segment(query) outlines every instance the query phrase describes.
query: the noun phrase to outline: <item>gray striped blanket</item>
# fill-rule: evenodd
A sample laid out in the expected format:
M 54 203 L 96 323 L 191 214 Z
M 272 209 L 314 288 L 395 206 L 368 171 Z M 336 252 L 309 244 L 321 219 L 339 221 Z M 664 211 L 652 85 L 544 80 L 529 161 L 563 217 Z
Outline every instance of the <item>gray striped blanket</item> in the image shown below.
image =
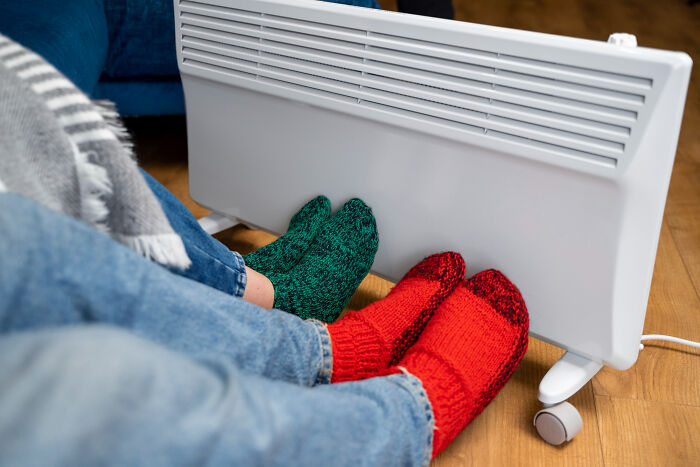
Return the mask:
M 146 257 L 166 266 L 186 269 L 190 262 L 181 239 L 173 230 L 159 203 L 139 172 L 124 128 L 112 106 L 95 104 L 51 65 L 38 55 L 0 34 L 0 191 L 10 191 L 29 197 L 50 208 L 81 220 Z

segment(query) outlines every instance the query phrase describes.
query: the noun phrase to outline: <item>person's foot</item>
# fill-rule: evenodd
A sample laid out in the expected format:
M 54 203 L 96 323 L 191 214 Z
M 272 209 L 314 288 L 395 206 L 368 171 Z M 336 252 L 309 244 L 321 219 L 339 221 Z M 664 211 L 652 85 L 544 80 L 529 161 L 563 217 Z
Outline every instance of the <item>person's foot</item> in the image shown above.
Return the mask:
M 351 311 L 338 321 L 327 326 L 330 335 L 332 347 L 333 369 L 331 383 L 363 379 L 374 375 L 378 371 L 398 362 L 410 346 L 414 343 L 437 308 L 464 278 L 465 266 L 461 256 L 453 251 L 429 256 L 413 267 L 397 284 L 386 297 L 358 311 Z
M 324 196 L 318 196 L 306 204 L 302 209 L 295 214 L 290 221 L 287 233 L 275 241 L 245 256 L 244 259 L 246 266 L 266 276 L 273 273 L 283 273 L 288 271 L 296 265 L 313 241 L 320 227 L 330 214 L 330 201 Z
M 310 246 L 294 267 L 285 273 L 272 273 L 267 276 L 274 286 L 275 294 L 274 307 L 294 314 L 304 319 L 313 318 L 325 322 L 332 322 L 336 320 L 364 277 L 368 274 L 378 247 L 378 237 L 376 225 L 371 209 L 359 199 L 350 199 L 337 213 L 322 224 Z
M 458 286 L 436 311 L 415 345 L 410 348 L 395 368 L 395 372 L 404 370 L 420 379 L 431 404 L 435 422 L 433 448 L 433 457 L 439 454 L 486 406 L 496 395 L 508 380 L 523 357 L 527 349 L 529 320 L 525 304 L 519 291 L 503 274 L 495 270 L 488 270 L 474 276 Z

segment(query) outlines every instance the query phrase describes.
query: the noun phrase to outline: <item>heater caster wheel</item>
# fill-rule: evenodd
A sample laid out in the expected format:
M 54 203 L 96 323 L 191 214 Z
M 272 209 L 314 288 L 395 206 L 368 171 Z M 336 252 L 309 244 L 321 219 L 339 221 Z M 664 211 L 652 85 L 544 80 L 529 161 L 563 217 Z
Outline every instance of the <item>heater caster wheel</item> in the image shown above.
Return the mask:
M 568 402 L 563 402 L 540 410 L 535 416 L 533 422 L 541 438 L 548 443 L 554 445 L 559 445 L 574 438 L 582 429 L 582 419 L 578 411 L 573 405 Z

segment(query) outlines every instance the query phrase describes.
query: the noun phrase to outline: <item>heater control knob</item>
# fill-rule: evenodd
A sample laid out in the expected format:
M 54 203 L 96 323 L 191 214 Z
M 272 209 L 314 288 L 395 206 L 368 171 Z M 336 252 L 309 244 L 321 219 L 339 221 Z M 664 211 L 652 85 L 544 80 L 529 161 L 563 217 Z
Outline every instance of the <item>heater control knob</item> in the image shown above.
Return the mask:
M 621 47 L 637 47 L 637 40 L 635 35 L 626 33 L 614 33 L 609 36 L 607 43 Z

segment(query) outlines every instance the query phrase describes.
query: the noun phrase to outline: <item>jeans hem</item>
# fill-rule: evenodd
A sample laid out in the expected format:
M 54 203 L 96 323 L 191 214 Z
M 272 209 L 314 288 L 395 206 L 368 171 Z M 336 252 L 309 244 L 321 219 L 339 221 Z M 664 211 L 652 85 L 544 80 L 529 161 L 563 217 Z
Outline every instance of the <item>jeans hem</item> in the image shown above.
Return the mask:
M 421 381 L 415 376 L 410 373 L 403 367 L 398 367 L 404 375 L 397 375 L 404 387 L 407 387 L 419 404 L 425 411 L 427 423 L 426 448 L 426 453 L 423 459 L 422 465 L 427 467 L 430 463 L 432 457 L 435 423 L 433 409 Z M 404 383 L 407 378 L 408 381 Z
M 242 255 L 234 251 L 231 251 L 232 255 L 232 259 L 236 265 L 230 268 L 238 273 L 235 280 L 233 286 L 232 284 L 233 291 L 232 295 L 237 297 L 242 298 L 247 284 L 247 273 Z
M 332 347 L 329 333 L 324 323 L 314 319 L 310 319 L 306 321 L 309 322 L 313 325 L 318 335 L 320 351 L 322 359 L 318 375 L 314 384 L 329 384 L 332 376 Z

